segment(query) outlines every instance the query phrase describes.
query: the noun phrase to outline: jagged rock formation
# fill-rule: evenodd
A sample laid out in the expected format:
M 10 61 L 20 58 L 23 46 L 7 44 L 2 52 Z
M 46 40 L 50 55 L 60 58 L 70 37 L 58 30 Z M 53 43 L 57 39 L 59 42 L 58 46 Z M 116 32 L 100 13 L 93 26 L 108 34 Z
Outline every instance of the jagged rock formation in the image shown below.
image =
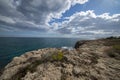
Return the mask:
M 116 55 L 112 55 L 112 57 L 109 52 L 112 50 L 111 46 L 106 46 L 105 43 L 107 43 L 103 40 L 96 40 L 92 41 L 85 41 L 84 45 L 83 42 L 78 42 L 76 43 L 77 47 L 76 48 L 78 49 L 68 50 L 52 48 L 41 49 L 25 53 L 19 57 L 16 57 L 5 67 L 3 72 L 0 78 L 0 80 L 120 80 L 120 54 L 116 52 L 112 52 Z M 83 43 L 81 44 L 77 45 L 79 44 L 77 43 Z

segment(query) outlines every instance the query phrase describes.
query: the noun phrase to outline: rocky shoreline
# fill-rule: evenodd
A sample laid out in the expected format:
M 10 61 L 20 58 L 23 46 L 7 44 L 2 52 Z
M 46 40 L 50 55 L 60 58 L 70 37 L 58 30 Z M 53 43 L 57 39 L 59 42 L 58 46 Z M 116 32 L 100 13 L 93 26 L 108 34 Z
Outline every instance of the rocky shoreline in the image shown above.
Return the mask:
M 92 40 L 88 41 L 78 41 L 75 45 L 75 49 L 67 50 L 69 49 L 65 49 L 59 48 L 61 49 L 55 48 L 50 48 L 40 49 L 33 51 L 27 52 L 24 54 L 18 57 L 14 57 L 12 61 L 6 66 L 5 67 L 0 77 L 0 80 L 120 80 L 120 56 L 119 52 L 109 52 L 112 50 L 111 46 L 106 45 L 106 40 Z

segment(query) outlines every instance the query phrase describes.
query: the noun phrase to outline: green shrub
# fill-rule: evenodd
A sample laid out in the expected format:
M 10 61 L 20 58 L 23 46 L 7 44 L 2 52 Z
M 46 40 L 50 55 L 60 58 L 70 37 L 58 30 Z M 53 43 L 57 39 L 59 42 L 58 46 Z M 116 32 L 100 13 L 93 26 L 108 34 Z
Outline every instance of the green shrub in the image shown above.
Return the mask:
M 114 45 L 113 47 L 114 51 L 120 53 L 120 45 Z
M 119 38 L 117 39 L 109 39 L 105 40 L 105 41 L 104 45 L 107 46 L 109 46 L 120 45 L 120 39 Z
M 63 59 L 63 53 L 60 51 L 56 52 L 58 53 L 52 55 L 52 59 L 55 60 L 59 61 Z
M 114 45 L 113 48 L 117 50 L 120 50 L 120 45 Z
M 53 50 L 55 51 L 50 51 L 47 53 L 42 55 L 42 61 L 48 61 L 46 62 L 51 61 L 59 61 L 63 59 L 63 52 L 59 50 Z
M 109 57 L 114 58 L 116 57 L 116 55 L 112 50 L 110 53 L 110 51 L 107 53 Z
M 95 53 L 91 53 L 92 55 L 91 60 L 93 64 L 97 64 L 98 62 L 99 56 Z
M 116 46 L 112 46 L 111 48 L 107 49 L 104 51 L 110 58 L 114 58 L 115 59 L 120 60 L 120 52 L 119 54 L 120 51 L 118 47 L 119 46 L 114 45 Z M 118 53 L 118 51 L 119 51 L 119 52 Z

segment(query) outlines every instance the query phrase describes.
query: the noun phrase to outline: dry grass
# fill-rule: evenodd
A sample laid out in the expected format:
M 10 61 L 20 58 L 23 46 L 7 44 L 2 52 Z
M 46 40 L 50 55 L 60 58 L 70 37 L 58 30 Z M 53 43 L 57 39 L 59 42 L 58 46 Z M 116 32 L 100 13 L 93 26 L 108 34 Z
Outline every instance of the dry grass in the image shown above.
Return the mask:
M 109 46 L 111 48 L 105 51 L 109 57 L 117 59 L 120 59 L 120 39 L 118 38 L 115 39 L 115 38 L 111 39 L 105 39 L 105 43 L 104 44 L 105 46 Z
M 120 44 L 115 44 L 117 45 L 113 45 L 113 49 L 118 53 L 120 54 Z
M 106 39 L 104 45 L 107 46 L 111 46 L 114 53 L 115 52 L 116 52 L 120 54 L 120 39 Z

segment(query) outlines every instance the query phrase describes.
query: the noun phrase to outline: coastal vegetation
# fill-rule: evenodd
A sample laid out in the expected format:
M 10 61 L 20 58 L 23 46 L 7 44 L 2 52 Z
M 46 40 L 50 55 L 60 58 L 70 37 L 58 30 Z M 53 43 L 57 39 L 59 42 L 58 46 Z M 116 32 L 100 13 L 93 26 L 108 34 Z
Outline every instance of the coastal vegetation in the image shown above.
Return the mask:
M 57 53 L 52 55 L 52 59 L 58 61 L 62 60 L 63 58 L 63 52 L 61 51 L 57 51 Z
M 120 59 L 120 37 L 116 37 L 110 36 L 112 37 L 109 37 L 103 40 L 105 41 L 104 45 L 106 46 L 109 46 L 111 48 L 106 51 L 106 53 L 107 53 L 109 57 L 117 59 Z

